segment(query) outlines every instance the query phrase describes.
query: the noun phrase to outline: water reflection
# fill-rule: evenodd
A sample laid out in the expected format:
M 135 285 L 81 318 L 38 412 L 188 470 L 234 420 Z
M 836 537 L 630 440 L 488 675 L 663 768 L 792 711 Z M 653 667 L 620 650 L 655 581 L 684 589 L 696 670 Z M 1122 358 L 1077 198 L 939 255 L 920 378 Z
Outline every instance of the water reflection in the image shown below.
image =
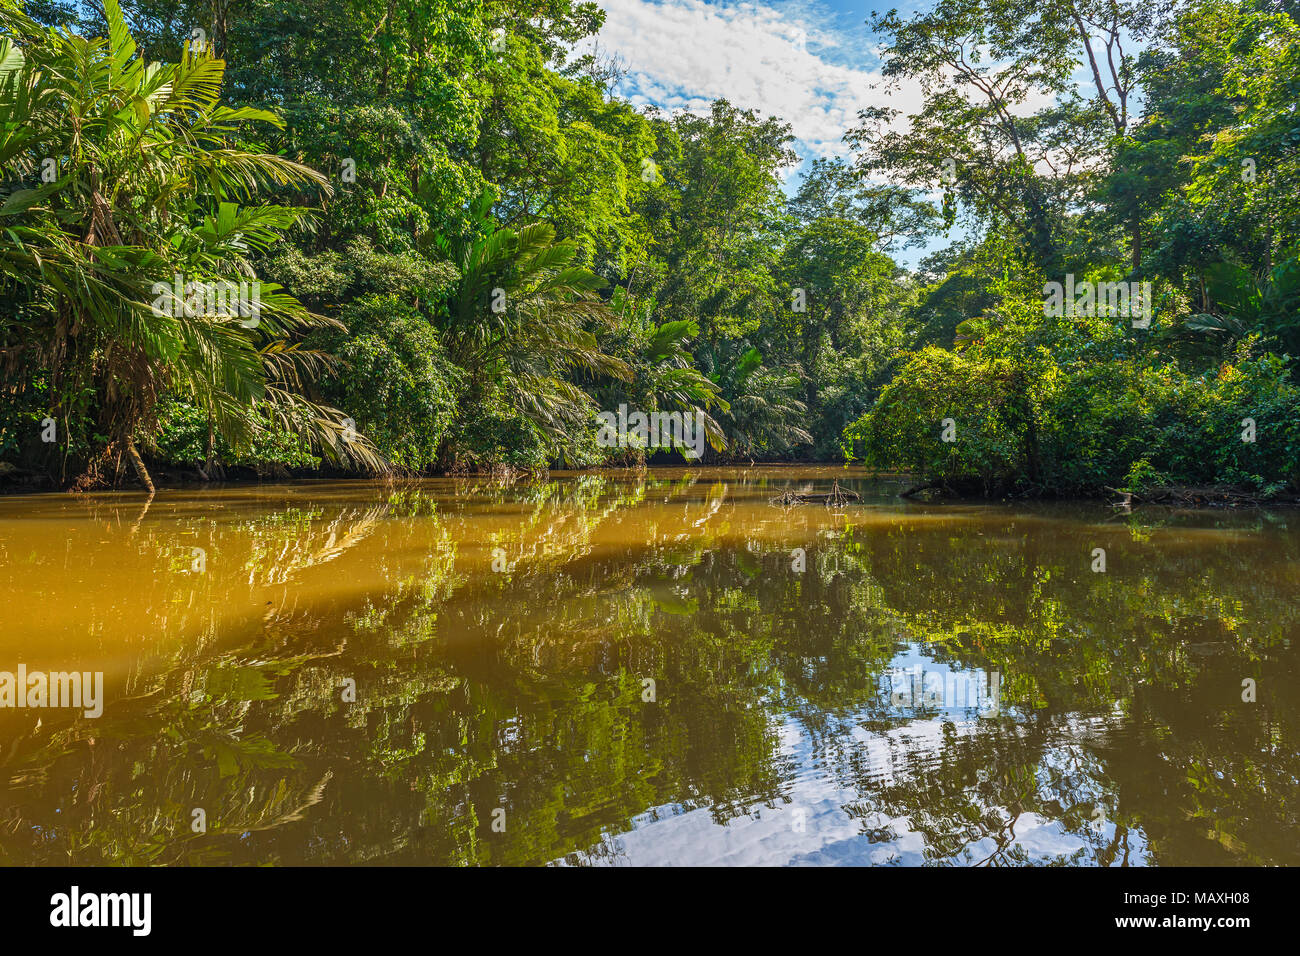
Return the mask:
M 102 718 L 55 710 L 0 710 L 0 856 L 6 864 L 106 863 L 813 864 L 943 865 L 1298 863 L 1296 591 L 1300 529 L 1292 512 L 1115 514 L 1105 507 L 903 505 L 884 487 L 843 469 L 659 469 L 645 474 L 559 475 L 532 484 L 448 479 L 393 486 L 323 482 L 158 495 L 148 507 L 135 495 L 0 500 L 0 668 L 103 670 L 108 689 Z M 782 490 L 823 491 L 835 476 L 865 499 L 839 510 L 769 504 Z M 1092 572 L 1094 548 L 1106 550 L 1106 572 Z M 1243 703 L 1242 680 L 1256 681 L 1257 700 Z M 193 810 L 203 809 L 208 830 L 195 833 Z

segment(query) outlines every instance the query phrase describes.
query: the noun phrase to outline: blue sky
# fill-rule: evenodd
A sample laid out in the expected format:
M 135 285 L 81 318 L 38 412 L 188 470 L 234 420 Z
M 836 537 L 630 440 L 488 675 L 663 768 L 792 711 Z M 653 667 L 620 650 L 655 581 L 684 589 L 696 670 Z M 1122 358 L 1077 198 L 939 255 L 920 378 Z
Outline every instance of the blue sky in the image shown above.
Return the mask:
M 879 59 L 874 53 L 877 44 L 865 22 L 870 8 L 843 0 L 599 0 L 607 18 L 598 42 L 625 61 L 629 72 L 619 91 L 638 105 L 654 105 L 667 109 L 704 109 L 712 99 L 723 95 L 738 105 L 777 115 L 793 125 L 801 156 L 822 156 L 844 151 L 838 140 L 868 98 L 869 86 L 878 80 Z
M 841 136 L 856 124 L 858 111 L 868 105 L 889 105 L 905 116 L 919 111 L 923 99 L 917 82 L 906 80 L 886 91 L 882 88 L 880 42 L 867 25 L 872 11 L 896 8 L 905 14 L 932 5 L 930 0 L 673 0 L 598 0 L 607 17 L 598 41 L 603 52 L 620 56 L 629 72 L 617 91 L 638 106 L 653 105 L 665 110 L 706 111 L 711 101 L 722 96 L 739 106 L 779 117 L 791 125 L 801 163 L 787 172 L 786 191 L 797 188 L 800 174 L 815 157 L 850 156 Z M 912 267 L 928 252 L 944 247 L 964 233 L 960 221 L 949 236 L 934 236 L 925 248 L 894 252 L 897 262 Z M 1014 112 L 1031 112 L 1051 102 L 1046 94 L 1014 107 Z M 1085 94 L 1092 89 L 1091 78 L 1077 62 L 1074 79 Z M 1141 46 L 1130 40 L 1127 46 L 1131 53 Z
M 638 106 L 653 105 L 666 110 L 704 111 L 713 99 L 724 96 L 736 105 L 779 117 L 791 124 L 801 164 L 789 174 L 787 189 L 796 188 L 800 171 L 814 158 L 849 155 L 840 137 L 855 123 L 858 109 L 881 101 L 878 44 L 867 23 L 872 9 L 908 8 L 913 4 L 881 2 L 875 5 L 847 0 L 599 0 L 607 19 L 598 39 L 602 51 L 620 56 L 629 71 L 618 92 Z M 889 95 L 889 104 L 907 113 L 920 105 L 920 94 L 916 87 L 906 87 Z M 912 264 L 919 255 L 913 251 L 901 258 Z

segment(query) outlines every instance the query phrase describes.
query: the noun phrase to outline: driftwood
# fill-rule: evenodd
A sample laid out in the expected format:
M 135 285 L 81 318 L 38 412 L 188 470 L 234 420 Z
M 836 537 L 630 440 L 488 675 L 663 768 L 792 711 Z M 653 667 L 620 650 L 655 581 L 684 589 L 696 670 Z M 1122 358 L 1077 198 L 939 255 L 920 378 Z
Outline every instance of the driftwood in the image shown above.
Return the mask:
M 944 489 L 943 483 L 938 482 L 929 482 L 918 485 L 900 493 L 899 497 L 904 498 L 911 498 L 924 491 L 938 489 Z
M 1270 505 L 1299 503 L 1300 499 L 1293 495 L 1267 497 L 1239 487 L 1223 486 L 1167 486 L 1147 489 L 1137 492 L 1132 492 L 1111 488 L 1106 488 L 1120 496 L 1120 501 L 1114 503 L 1117 508 L 1128 509 L 1134 504 L 1155 504 L 1188 507 L 1258 507 Z
M 789 505 L 809 503 L 821 503 L 827 506 L 842 506 L 852 501 L 859 501 L 860 497 L 857 493 L 850 490 L 841 489 L 836 479 L 829 493 L 819 494 L 799 494 L 791 491 L 787 491 L 778 496 L 771 498 L 770 502 L 774 504 Z

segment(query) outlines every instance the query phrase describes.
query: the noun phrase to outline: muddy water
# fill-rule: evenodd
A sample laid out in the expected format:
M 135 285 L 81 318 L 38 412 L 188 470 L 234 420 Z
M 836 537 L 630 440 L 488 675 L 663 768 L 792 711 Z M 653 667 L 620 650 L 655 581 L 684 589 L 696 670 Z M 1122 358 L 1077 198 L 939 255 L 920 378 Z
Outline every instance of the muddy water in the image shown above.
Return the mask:
M 1125 865 L 1300 863 L 1300 656 L 1295 645 L 1300 589 L 1300 512 L 1116 514 L 1109 506 L 908 505 L 892 487 L 840 468 L 658 469 L 647 474 L 555 475 L 541 483 L 439 480 L 397 485 L 320 482 L 131 495 L 0 498 L 0 861 L 8 864 L 163 863 Z M 18 667 L 29 674 L 103 673 L 100 716 L 17 693 Z M 864 495 L 854 506 L 779 508 L 768 501 L 783 490 L 826 491 L 833 477 Z

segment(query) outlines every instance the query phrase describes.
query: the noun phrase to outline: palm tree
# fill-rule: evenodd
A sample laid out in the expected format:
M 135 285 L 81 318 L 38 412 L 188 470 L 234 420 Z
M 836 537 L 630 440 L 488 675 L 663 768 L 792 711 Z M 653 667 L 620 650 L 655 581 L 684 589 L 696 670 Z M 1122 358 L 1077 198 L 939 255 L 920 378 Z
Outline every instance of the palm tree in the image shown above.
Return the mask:
M 648 321 L 635 347 L 631 364 L 635 371 L 635 377 L 626 389 L 633 403 L 641 412 L 664 411 L 702 412 L 707 441 L 716 452 L 725 449 L 725 435 L 722 427 L 709 409 L 728 411 L 730 406 L 720 393 L 719 386 L 696 368 L 686 344 L 699 335 L 699 326 L 694 320 L 672 320 L 656 325 Z M 654 311 L 652 302 L 646 312 Z
M 461 274 L 451 291 L 438 329 L 450 359 L 468 373 L 464 407 L 471 410 L 490 400 L 501 402 L 558 440 L 592 426 L 592 398 L 571 380 L 574 374 L 608 375 L 626 382 L 632 374 L 626 363 L 602 351 L 592 330 L 606 327 L 616 318 L 597 293 L 604 281 L 573 263 L 577 249 L 570 241 L 557 242 L 551 225 L 533 224 L 518 229 L 500 228 L 479 239 L 456 244 L 440 242 L 444 252 Z
M 783 454 L 800 445 L 813 443 L 812 435 L 799 423 L 807 416 L 807 406 L 796 398 L 800 385 L 798 373 L 771 369 L 765 366 L 760 352 L 752 347 L 730 360 L 712 363 L 718 370 L 715 377 L 728 403 L 726 410 L 718 416 L 726 437 L 726 449 L 732 455 L 751 458 Z
M 1257 278 L 1246 269 L 1229 263 L 1216 263 L 1204 269 L 1206 297 L 1213 311 L 1192 315 L 1184 321 L 1188 331 L 1222 336 L 1232 343 L 1252 333 L 1276 337 L 1290 355 L 1300 351 L 1300 248 L 1281 253 L 1281 261 L 1262 278 Z
M 99 453 L 88 457 L 80 485 L 95 484 L 103 465 L 124 452 L 147 488 L 153 485 L 135 444 L 153 420 L 159 396 L 170 390 L 206 408 L 212 427 L 239 448 L 270 416 L 329 456 L 376 469 L 385 465 L 373 446 L 352 434 L 342 413 L 309 400 L 303 388 L 329 358 L 297 347 L 295 336 L 329 321 L 312 314 L 275 284 L 259 283 L 251 260 L 308 218 L 305 209 L 255 202 L 259 191 L 311 182 L 329 191 L 321 175 L 294 160 L 241 149 L 237 138 L 246 123 L 282 124 L 271 112 L 219 103 L 225 64 L 208 49 L 187 44 L 177 64 L 150 63 L 139 57 L 116 0 L 105 0 L 109 38 L 91 38 L 40 26 L 15 10 L 0 10 L 0 168 L 16 172 L 0 183 L 0 292 L 13 306 L 0 315 L 0 340 L 7 344 L 0 371 L 10 381 L 19 368 L 38 369 L 50 416 L 62 421 L 65 457 L 75 428 Z M 255 317 L 158 293 L 178 275 L 187 287 L 244 283 L 261 294 Z

